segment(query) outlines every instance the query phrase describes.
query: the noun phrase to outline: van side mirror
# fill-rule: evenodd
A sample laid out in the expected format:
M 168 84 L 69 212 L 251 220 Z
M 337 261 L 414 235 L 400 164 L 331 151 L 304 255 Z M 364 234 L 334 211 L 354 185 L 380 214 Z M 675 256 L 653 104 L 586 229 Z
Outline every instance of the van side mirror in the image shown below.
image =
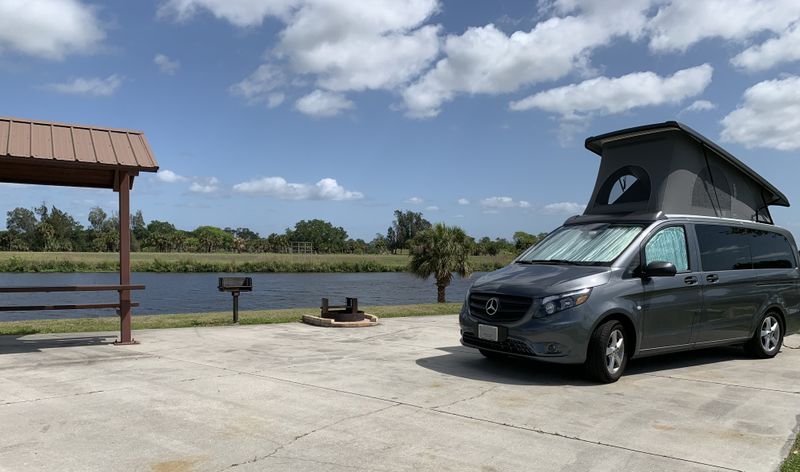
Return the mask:
M 677 275 L 677 269 L 671 262 L 661 261 L 654 261 L 649 263 L 642 269 L 640 269 L 639 274 L 640 277 L 671 277 Z

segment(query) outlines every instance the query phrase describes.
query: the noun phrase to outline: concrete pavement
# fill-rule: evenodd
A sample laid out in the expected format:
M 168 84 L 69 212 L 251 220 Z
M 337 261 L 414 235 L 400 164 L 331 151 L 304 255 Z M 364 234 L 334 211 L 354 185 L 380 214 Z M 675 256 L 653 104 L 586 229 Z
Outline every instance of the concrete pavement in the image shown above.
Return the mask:
M 739 350 L 727 348 L 630 362 L 629 371 L 616 385 L 594 385 L 583 380 L 579 369 L 516 360 L 504 363 L 486 360 L 473 350 L 459 346 L 456 316 L 383 320 L 379 326 L 360 329 L 328 329 L 299 324 L 137 331 L 139 345 L 119 347 L 107 344 L 115 335 L 61 335 L 0 337 L 0 471 L 59 470 L 139 470 L 143 471 L 422 470 L 530 471 L 577 470 L 730 470 L 769 471 L 777 469 L 797 428 L 800 405 L 800 351 L 786 349 L 774 360 L 749 360 Z M 786 343 L 800 345 L 797 335 Z

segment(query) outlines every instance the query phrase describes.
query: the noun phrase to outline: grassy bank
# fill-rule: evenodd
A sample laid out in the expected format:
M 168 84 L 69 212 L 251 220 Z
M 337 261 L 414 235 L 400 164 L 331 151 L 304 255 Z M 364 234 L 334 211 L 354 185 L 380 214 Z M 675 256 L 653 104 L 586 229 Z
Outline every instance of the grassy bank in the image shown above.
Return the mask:
M 98 317 L 94 318 L 74 318 L 0 322 L 0 335 L 22 335 L 44 333 L 56 333 L 117 331 L 119 327 L 119 317 Z M 142 329 L 176 328 L 231 325 L 231 311 L 223 312 L 133 316 L 133 330 Z M 429 304 L 365 307 L 361 309 L 382 318 L 441 315 L 458 313 L 460 307 L 460 303 L 446 303 L 444 304 Z M 303 314 L 318 313 L 320 308 L 242 311 L 239 315 L 240 324 L 263 324 L 293 322 L 300 321 Z
M 788 456 L 785 460 L 781 467 L 780 472 L 800 472 L 800 436 L 799 434 Z
M 238 272 L 253 273 L 266 272 L 398 272 L 406 270 L 409 259 L 407 255 L 368 255 L 334 254 L 313 255 L 305 254 L 240 254 L 150 253 L 132 253 L 132 270 L 136 272 Z M 0 272 L 113 272 L 118 270 L 118 255 L 114 253 L 25 252 L 0 252 Z M 512 255 L 497 256 L 476 256 L 471 259 L 475 271 L 490 271 L 501 267 L 510 262 Z

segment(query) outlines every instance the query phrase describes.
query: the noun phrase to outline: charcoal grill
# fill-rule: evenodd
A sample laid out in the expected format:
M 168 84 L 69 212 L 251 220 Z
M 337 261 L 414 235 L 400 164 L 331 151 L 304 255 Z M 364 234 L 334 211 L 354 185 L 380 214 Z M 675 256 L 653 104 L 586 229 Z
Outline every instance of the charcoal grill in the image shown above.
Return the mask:
M 218 290 L 221 292 L 227 292 L 231 293 L 233 301 L 233 322 L 238 324 L 238 297 L 241 292 L 251 292 L 253 288 L 252 279 L 251 277 L 219 277 L 218 282 Z

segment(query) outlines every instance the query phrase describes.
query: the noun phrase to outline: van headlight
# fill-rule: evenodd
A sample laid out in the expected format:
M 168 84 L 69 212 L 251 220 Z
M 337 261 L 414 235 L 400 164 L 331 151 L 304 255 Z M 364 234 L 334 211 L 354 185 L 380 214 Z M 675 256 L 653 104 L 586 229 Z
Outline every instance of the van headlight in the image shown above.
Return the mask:
M 579 290 L 558 295 L 545 297 L 542 301 L 538 315 L 540 317 L 549 316 L 564 310 L 578 306 L 586 302 L 591 294 L 592 289 L 590 288 Z

